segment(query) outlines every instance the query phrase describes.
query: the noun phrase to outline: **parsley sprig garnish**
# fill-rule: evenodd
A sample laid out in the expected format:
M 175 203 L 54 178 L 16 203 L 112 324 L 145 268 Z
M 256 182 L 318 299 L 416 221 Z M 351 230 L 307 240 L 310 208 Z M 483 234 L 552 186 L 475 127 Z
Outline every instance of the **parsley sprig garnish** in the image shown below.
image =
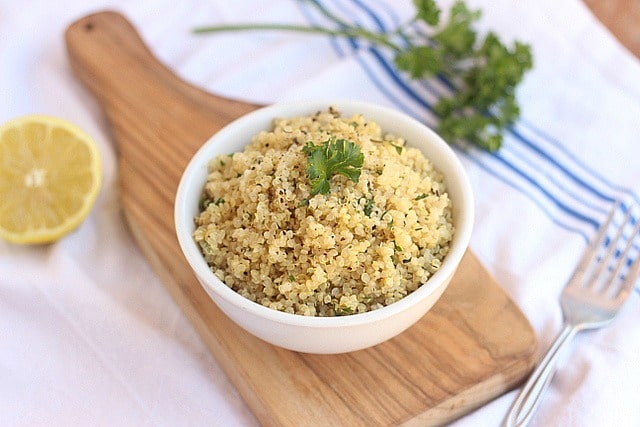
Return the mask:
M 337 139 L 333 137 L 319 145 L 314 145 L 313 142 L 307 142 L 306 146 L 302 150 L 307 156 L 307 167 L 306 171 L 311 183 L 311 196 L 318 194 L 327 194 L 331 191 L 329 181 L 332 176 L 339 174 L 344 176 L 354 182 L 358 181 L 361 173 L 364 157 L 359 146 L 352 142 L 342 139 Z
M 451 87 L 451 94 L 441 96 L 432 109 L 439 118 L 437 130 L 444 139 L 453 143 L 469 142 L 489 151 L 498 150 L 502 143 L 504 130 L 515 122 L 521 113 L 514 93 L 524 75 L 533 65 L 530 47 L 516 40 L 511 48 L 503 44 L 495 33 L 489 32 L 482 39 L 472 25 L 480 18 L 480 11 L 468 9 L 462 0 L 456 1 L 449 11 L 446 22 L 441 21 L 441 11 L 434 0 L 413 0 L 417 13 L 410 22 L 400 26 L 393 32 L 375 32 L 344 21 L 315 2 L 310 1 L 336 28 L 283 24 L 249 24 L 225 25 L 197 28 L 193 32 L 200 33 L 246 30 L 280 30 L 332 35 L 365 40 L 393 51 L 396 68 L 408 73 L 414 79 L 423 79 L 439 76 Z

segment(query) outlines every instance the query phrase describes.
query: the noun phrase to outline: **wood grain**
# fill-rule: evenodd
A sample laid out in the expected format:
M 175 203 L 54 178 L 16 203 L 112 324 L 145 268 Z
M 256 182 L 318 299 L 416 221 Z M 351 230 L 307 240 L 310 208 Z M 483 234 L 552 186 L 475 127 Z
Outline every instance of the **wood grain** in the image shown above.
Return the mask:
M 636 0 L 584 0 L 585 4 L 590 8 L 593 13 L 626 48 L 637 57 L 640 58 L 640 1 Z
M 173 205 L 179 177 L 189 158 L 210 136 L 231 120 L 253 110 L 256 106 L 211 95 L 186 83 L 157 61 L 125 18 L 115 12 L 102 12 L 79 20 L 67 29 L 66 38 L 69 60 L 76 75 L 97 98 L 104 109 L 118 147 L 122 207 L 131 231 L 153 268 L 263 425 L 429 425 L 442 424 L 474 409 L 518 384 L 532 368 L 537 343 L 531 326 L 470 251 L 465 255 L 461 268 L 436 306 L 414 326 L 396 338 L 370 349 L 341 355 L 313 355 L 297 353 L 272 346 L 250 335 L 228 320 L 207 296 L 193 275 L 180 251 L 173 227 Z

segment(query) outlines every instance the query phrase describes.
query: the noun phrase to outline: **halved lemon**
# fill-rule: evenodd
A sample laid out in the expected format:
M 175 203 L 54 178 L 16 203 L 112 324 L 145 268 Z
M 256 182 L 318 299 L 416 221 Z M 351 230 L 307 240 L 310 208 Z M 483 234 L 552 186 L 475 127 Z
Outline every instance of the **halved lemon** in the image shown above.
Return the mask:
M 45 243 L 55 241 L 77 227 L 85 219 L 94 203 L 100 188 L 102 174 L 99 153 L 92 138 L 75 125 L 55 117 L 36 115 L 30 115 L 11 120 L 0 127 L 0 237 L 15 243 Z

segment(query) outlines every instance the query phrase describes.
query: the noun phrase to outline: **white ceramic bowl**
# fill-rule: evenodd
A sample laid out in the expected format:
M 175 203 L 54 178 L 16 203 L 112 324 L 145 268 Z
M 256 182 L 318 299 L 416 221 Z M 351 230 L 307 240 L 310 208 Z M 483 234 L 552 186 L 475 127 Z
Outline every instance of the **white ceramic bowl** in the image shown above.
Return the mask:
M 443 293 L 455 272 L 469 243 L 474 219 L 474 204 L 467 176 L 455 153 L 436 133 L 417 121 L 395 110 L 362 102 L 319 100 L 277 104 L 254 111 L 234 121 L 212 136 L 193 157 L 185 170 L 178 187 L 175 205 L 175 224 L 178 239 L 185 256 L 196 276 L 208 294 L 223 312 L 241 327 L 258 337 L 275 345 L 296 351 L 312 353 L 342 353 L 366 348 L 390 339 L 410 327 L 428 311 Z M 357 113 L 381 125 L 383 130 L 404 137 L 409 145 L 419 148 L 444 175 L 452 205 L 455 233 L 450 249 L 439 270 L 415 291 L 399 301 L 375 311 L 338 317 L 309 317 L 276 311 L 242 297 L 219 280 L 210 270 L 193 238 L 194 220 L 198 213 L 198 203 L 206 179 L 208 161 L 217 155 L 240 151 L 247 145 L 251 137 L 260 131 L 270 129 L 273 118 L 308 115 L 320 110 L 325 110 L 332 105 L 345 116 Z

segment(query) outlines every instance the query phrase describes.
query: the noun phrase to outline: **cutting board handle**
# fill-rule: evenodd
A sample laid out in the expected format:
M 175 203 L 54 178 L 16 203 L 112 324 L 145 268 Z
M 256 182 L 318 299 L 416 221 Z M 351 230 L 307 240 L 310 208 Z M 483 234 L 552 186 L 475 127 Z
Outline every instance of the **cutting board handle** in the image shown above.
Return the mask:
M 66 30 L 65 37 L 69 61 L 74 73 L 98 99 L 116 133 L 120 131 L 132 132 L 138 126 L 145 126 L 137 130 L 143 132 L 165 130 L 171 123 L 196 126 L 195 131 L 203 142 L 224 125 L 258 106 L 213 95 L 186 82 L 157 60 L 135 29 L 125 17 L 115 11 L 104 11 L 87 16 L 76 21 Z
M 174 84 L 183 84 L 175 75 L 165 68 L 152 54 L 131 24 L 118 12 L 106 11 L 87 16 L 77 21 L 68 28 L 65 34 L 66 44 L 70 63 L 76 76 L 96 95 L 103 106 L 113 108 L 115 100 L 127 99 L 144 94 L 154 97 L 158 91 L 172 87 L 161 84 L 169 80 Z M 136 109 L 144 109 L 143 98 L 131 106 Z M 138 89 L 135 93 L 131 93 L 132 86 Z M 130 80 L 136 80 L 136 85 L 130 85 Z

